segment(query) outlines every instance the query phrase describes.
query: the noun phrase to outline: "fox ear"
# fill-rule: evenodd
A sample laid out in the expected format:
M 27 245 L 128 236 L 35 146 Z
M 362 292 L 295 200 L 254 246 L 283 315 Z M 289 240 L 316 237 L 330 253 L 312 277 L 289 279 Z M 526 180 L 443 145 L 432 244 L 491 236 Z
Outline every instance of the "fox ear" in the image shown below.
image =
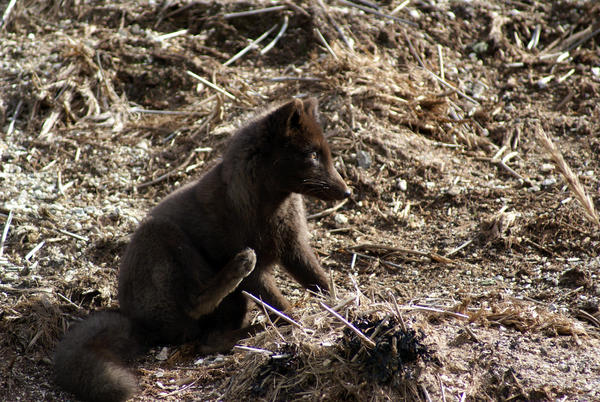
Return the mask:
M 274 110 L 269 117 L 271 125 L 275 132 L 280 133 L 284 135 L 288 135 L 291 129 L 300 127 L 301 123 L 301 117 L 304 112 L 304 106 L 302 101 L 298 99 L 293 99 Z
M 318 105 L 318 101 L 316 98 L 312 97 L 304 100 L 304 111 L 307 115 L 312 117 L 315 121 L 319 119 Z

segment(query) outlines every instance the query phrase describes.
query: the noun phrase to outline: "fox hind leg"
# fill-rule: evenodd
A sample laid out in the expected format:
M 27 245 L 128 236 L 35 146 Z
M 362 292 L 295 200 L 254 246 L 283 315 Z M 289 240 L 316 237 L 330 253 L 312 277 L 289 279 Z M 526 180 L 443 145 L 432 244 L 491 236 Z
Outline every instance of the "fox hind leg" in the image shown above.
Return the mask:
M 214 311 L 224 298 L 237 289 L 242 280 L 248 276 L 254 269 L 256 264 L 256 253 L 250 248 L 246 248 L 240 252 L 216 275 L 211 284 L 204 289 L 196 298 L 194 305 L 188 312 L 189 316 L 194 319 L 198 319 L 201 317 Z

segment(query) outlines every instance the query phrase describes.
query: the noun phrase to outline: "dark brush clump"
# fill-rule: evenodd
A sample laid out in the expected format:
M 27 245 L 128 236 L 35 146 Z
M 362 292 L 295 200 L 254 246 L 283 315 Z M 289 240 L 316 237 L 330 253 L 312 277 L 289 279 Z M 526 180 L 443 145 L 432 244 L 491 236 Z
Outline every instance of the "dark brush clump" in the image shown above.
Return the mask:
M 279 347 L 275 353 L 271 355 L 268 361 L 263 364 L 258 374 L 255 378 L 251 388 L 252 394 L 258 397 L 265 396 L 268 389 L 267 381 L 272 375 L 285 377 L 292 376 L 300 370 L 301 361 L 298 357 L 298 349 L 296 345 L 290 344 L 284 344 L 283 346 Z
M 378 319 L 360 318 L 351 323 L 377 344 L 372 350 L 362 349 L 363 344 L 353 331 L 345 328 L 342 340 L 342 347 L 346 358 L 355 362 L 362 370 L 367 377 L 381 384 L 389 384 L 394 378 L 409 379 L 413 376 L 414 371 L 411 363 L 416 362 L 419 358 L 429 362 L 432 358 L 432 353 L 423 342 L 425 336 L 422 331 L 417 332 L 411 328 L 404 330 L 398 321 L 393 318 Z M 359 357 L 354 359 L 358 353 Z

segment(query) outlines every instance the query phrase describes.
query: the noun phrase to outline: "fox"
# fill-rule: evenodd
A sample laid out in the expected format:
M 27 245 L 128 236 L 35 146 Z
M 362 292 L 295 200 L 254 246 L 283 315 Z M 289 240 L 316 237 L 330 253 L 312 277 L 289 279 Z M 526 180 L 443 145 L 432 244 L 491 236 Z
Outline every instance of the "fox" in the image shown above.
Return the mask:
M 272 106 L 245 124 L 233 134 L 220 161 L 199 179 L 173 192 L 152 209 L 135 231 L 121 259 L 118 276 L 118 310 L 97 312 L 71 327 L 56 348 L 54 356 L 54 377 L 57 384 L 81 399 L 91 401 L 124 401 L 139 392 L 136 378 L 130 366 L 134 359 L 156 345 L 193 342 L 201 353 L 228 352 L 238 341 L 258 332 L 258 324 L 248 325 L 249 301 L 242 292 L 249 292 L 282 312 L 292 306 L 276 285 L 272 267 L 279 265 L 305 288 L 317 292 L 329 292 L 328 278 L 310 245 L 303 195 L 325 200 L 340 200 L 351 196 L 351 191 L 335 168 L 331 152 L 319 121 L 318 103 L 315 98 L 293 99 Z

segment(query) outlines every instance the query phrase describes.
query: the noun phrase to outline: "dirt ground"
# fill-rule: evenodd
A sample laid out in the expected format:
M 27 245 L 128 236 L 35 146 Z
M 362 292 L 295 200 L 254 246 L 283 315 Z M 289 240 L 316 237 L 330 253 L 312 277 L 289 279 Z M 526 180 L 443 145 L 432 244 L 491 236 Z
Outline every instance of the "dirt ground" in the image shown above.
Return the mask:
M 595 212 L 600 206 L 600 4 L 594 0 L 523 1 L 354 1 L 365 10 L 343 1 L 137 1 L 21 0 L 0 2 L 4 15 L 0 27 L 0 233 L 0 400 L 12 401 L 73 399 L 52 384 L 51 351 L 70 323 L 102 308 L 115 307 L 118 261 L 131 233 L 150 208 L 171 191 L 199 176 L 219 159 L 230 133 L 244 120 L 269 103 L 293 96 L 317 96 L 337 168 L 353 190 L 352 199 L 341 205 L 306 199 L 313 245 L 336 284 L 338 301 L 356 295 L 345 314 L 352 319 L 368 317 L 381 306 L 394 306 L 395 316 L 420 333 L 431 358 L 412 363 L 411 375 L 385 385 L 359 373 L 351 382 L 334 365 L 345 364 L 343 327 L 337 321 L 325 322 L 326 311 L 282 273 L 279 283 L 296 306 L 288 313 L 308 329 L 300 340 L 271 329 L 244 344 L 273 353 L 285 344 L 302 363 L 272 371 L 273 360 L 243 348 L 223 356 L 190 356 L 185 346 L 154 350 L 135 364 L 142 391 L 134 400 L 397 400 L 398 395 L 418 400 L 600 400 L 600 227 Z M 307 377 L 301 372 L 322 352 L 331 353 L 319 375 L 293 386 L 284 382 Z M 273 27 L 265 39 L 225 67 L 233 56 Z M 565 159 L 560 163 L 543 144 L 543 132 Z M 327 341 L 311 341 L 307 334 L 332 338 Z M 248 15 L 234 14 L 250 10 L 264 11 Z M 340 389 L 325 385 L 335 380 Z

